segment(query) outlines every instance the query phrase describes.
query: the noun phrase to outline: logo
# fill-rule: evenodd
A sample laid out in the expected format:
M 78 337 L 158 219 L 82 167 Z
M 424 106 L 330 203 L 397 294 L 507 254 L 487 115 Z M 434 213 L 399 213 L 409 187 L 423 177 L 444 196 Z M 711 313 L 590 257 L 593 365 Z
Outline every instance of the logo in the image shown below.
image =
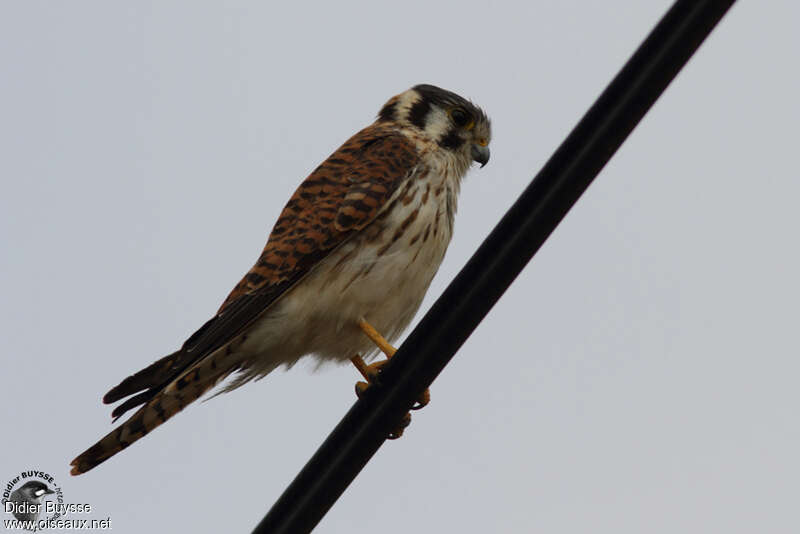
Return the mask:
M 20 522 L 26 522 L 34 526 L 42 520 L 50 521 L 58 519 L 64 514 L 64 499 L 61 487 L 57 485 L 53 477 L 44 471 L 36 470 L 28 470 L 20 473 L 9 481 L 3 488 L 2 499 L 2 506 L 5 513 L 10 514 Z
M 98 529 L 107 530 L 112 528 L 110 517 L 104 519 L 74 518 L 64 518 L 68 514 L 90 514 L 93 508 L 88 504 L 65 503 L 62 489 L 48 472 L 37 470 L 21 471 L 3 486 L 2 494 L 3 526 L 8 530 L 17 530 L 38 531 L 47 529 L 60 530 Z

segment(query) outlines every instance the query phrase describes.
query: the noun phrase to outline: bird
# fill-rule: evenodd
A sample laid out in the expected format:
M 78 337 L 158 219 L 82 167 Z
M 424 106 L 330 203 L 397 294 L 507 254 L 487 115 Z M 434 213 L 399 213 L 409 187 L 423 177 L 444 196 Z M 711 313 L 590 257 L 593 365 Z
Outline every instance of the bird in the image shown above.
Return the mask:
M 142 437 L 219 384 L 217 395 L 264 376 L 284 364 L 288 368 L 308 354 L 321 361 L 352 362 L 367 381 L 355 384 L 359 396 L 373 382 L 395 350 L 392 344 L 412 321 L 442 261 L 452 236 L 461 181 L 475 162 L 484 167 L 490 159 L 491 121 L 481 108 L 455 93 L 432 85 L 420 84 L 390 98 L 380 109 L 374 122 L 357 132 L 321 164 L 297 188 L 281 212 L 256 263 L 228 295 L 215 315 L 190 336 L 179 350 L 128 377 L 103 396 L 104 404 L 125 400 L 112 411 L 114 421 L 132 408 L 139 407 L 132 416 L 70 462 L 72 475 L 85 473 Z M 408 414 L 387 437 L 398 438 L 411 419 Z M 414 408 L 426 405 L 430 398 L 426 390 Z M 387 359 L 367 365 L 381 351 Z
M 20 521 L 35 521 L 40 517 L 42 501 L 45 495 L 56 493 L 53 490 L 49 489 L 47 485 L 40 481 L 35 480 L 27 482 L 11 493 L 9 501 L 13 503 L 12 512 L 16 519 Z

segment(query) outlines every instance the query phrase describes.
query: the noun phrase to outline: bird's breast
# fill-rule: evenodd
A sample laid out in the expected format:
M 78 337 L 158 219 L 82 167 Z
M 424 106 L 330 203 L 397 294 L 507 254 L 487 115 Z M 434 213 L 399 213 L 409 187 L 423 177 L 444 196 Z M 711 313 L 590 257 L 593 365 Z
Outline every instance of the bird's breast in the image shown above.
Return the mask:
M 260 374 L 264 374 L 280 363 L 292 364 L 305 354 L 315 354 L 323 359 L 347 360 L 358 352 L 367 358 L 376 353 L 375 346 L 356 325 L 362 316 L 390 341 L 396 339 L 413 319 L 442 261 L 451 238 L 459 181 L 464 172 L 456 167 L 432 164 L 419 166 L 396 190 L 372 222 L 354 234 L 312 269 L 310 273 L 278 300 L 250 330 L 245 353 L 259 356 L 258 363 L 249 365 L 261 368 Z
M 414 317 L 442 261 L 451 238 L 457 191 L 457 185 L 444 173 L 425 170 L 413 174 L 398 189 L 375 219 L 322 261 L 310 274 L 287 295 L 281 308 L 287 316 L 300 317 L 309 327 L 304 335 L 308 345 L 298 350 L 305 352 L 313 352 L 327 358 L 347 359 L 357 352 L 374 353 L 371 343 L 355 325 L 362 316 L 389 340 L 397 338 Z

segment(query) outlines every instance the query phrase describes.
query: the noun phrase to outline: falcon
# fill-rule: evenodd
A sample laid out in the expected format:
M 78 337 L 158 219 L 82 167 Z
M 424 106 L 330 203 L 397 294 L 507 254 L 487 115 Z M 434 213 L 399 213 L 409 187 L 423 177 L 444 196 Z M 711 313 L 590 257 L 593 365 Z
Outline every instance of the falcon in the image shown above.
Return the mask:
M 395 351 L 391 344 L 411 322 L 442 260 L 452 235 L 460 183 L 474 161 L 483 166 L 489 161 L 490 121 L 481 109 L 455 93 L 431 85 L 418 85 L 389 99 L 379 112 L 376 121 L 354 135 L 320 165 L 299 186 L 282 211 L 257 262 L 229 294 L 216 314 L 187 339 L 180 349 L 123 380 L 102 397 L 106 405 L 126 399 L 113 410 L 114 421 L 132 408 L 139 407 L 132 416 L 72 461 L 72 475 L 83 474 L 147 434 L 227 378 L 219 393 L 230 391 L 283 365 L 289 367 L 308 354 L 324 361 L 353 362 L 366 380 L 355 385 L 358 395 L 375 381 L 385 361 L 365 364 L 380 351 L 390 358 Z M 388 438 L 398 438 L 411 419 L 408 414 Z M 413 408 L 424 406 L 430 399 L 426 391 Z

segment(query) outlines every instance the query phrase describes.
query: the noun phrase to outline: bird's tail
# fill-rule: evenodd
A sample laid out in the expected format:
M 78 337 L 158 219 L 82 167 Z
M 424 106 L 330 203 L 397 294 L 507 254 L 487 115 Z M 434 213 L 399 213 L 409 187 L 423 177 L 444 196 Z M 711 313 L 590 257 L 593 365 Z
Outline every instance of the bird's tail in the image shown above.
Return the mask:
M 71 474 L 78 475 L 88 471 L 144 436 L 208 391 L 235 370 L 236 366 L 229 363 L 225 366 L 221 360 L 225 357 L 220 350 L 200 360 L 170 382 L 159 392 L 155 394 L 127 420 L 73 460 Z

